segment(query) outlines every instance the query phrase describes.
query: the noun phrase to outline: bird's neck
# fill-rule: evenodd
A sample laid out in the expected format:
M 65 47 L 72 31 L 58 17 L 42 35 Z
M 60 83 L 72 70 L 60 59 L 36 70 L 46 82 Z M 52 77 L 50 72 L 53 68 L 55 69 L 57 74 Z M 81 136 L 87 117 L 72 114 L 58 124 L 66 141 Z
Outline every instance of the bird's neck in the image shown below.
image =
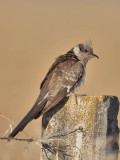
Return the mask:
M 86 59 L 83 59 L 79 58 L 80 62 L 82 63 L 85 68 L 86 68 L 86 66 L 88 61 L 87 57 Z
M 83 65 L 85 68 L 86 66 L 86 65 L 89 59 L 88 58 L 85 54 L 81 53 L 80 54 L 80 49 L 77 47 L 76 47 L 72 49 L 72 51 L 74 54 L 80 61 Z
M 69 51 L 69 53 L 68 51 L 66 55 L 72 56 L 77 60 L 78 60 L 82 63 L 85 68 L 89 59 L 86 57 L 76 52 L 76 53 L 72 50 Z

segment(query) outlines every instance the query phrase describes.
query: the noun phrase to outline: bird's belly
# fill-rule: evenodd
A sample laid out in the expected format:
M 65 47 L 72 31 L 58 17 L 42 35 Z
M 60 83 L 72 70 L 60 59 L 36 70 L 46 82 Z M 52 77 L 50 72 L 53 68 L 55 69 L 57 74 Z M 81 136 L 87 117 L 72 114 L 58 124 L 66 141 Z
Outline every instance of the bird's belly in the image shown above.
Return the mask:
M 86 78 L 86 74 L 84 72 L 82 76 L 80 79 L 79 79 L 74 88 L 74 91 L 76 91 L 81 88 L 84 84 L 84 82 Z

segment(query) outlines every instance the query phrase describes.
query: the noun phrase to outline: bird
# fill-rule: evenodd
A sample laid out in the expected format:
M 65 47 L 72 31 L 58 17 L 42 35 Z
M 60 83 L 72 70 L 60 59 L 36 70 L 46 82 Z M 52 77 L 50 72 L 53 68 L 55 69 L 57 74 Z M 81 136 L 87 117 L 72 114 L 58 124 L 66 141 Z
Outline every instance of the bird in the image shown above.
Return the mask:
M 81 87 L 84 82 L 86 73 L 85 73 L 87 62 L 92 58 L 100 58 L 95 54 L 93 53 L 93 49 L 89 43 L 82 43 L 77 45 L 67 52 L 65 54 L 58 56 L 48 71 L 40 86 L 40 93 L 32 108 L 30 110 L 26 115 L 15 128 L 9 135 L 8 137 L 10 138 L 14 138 L 18 133 L 24 129 L 26 125 L 34 119 L 38 118 L 44 114 L 49 110 L 59 103 L 68 95 L 75 92 L 75 90 Z

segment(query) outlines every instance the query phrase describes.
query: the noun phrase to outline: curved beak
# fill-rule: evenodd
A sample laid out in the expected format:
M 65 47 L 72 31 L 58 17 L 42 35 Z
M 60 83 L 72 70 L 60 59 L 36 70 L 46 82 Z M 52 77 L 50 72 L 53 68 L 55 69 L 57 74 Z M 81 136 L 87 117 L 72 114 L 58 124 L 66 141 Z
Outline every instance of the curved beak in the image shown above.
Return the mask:
M 95 54 L 92 53 L 88 56 L 91 58 L 95 58 L 99 59 L 99 57 Z

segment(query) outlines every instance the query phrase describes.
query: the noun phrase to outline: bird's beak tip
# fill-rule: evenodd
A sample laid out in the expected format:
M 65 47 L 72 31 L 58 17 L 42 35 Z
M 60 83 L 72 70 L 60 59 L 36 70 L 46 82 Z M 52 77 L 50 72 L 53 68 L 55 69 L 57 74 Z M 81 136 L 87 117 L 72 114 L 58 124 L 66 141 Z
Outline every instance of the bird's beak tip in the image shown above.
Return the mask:
M 100 59 L 98 58 L 100 57 L 96 56 L 97 59 Z
M 99 59 L 99 57 L 95 54 L 90 55 L 94 58 L 95 58 Z

